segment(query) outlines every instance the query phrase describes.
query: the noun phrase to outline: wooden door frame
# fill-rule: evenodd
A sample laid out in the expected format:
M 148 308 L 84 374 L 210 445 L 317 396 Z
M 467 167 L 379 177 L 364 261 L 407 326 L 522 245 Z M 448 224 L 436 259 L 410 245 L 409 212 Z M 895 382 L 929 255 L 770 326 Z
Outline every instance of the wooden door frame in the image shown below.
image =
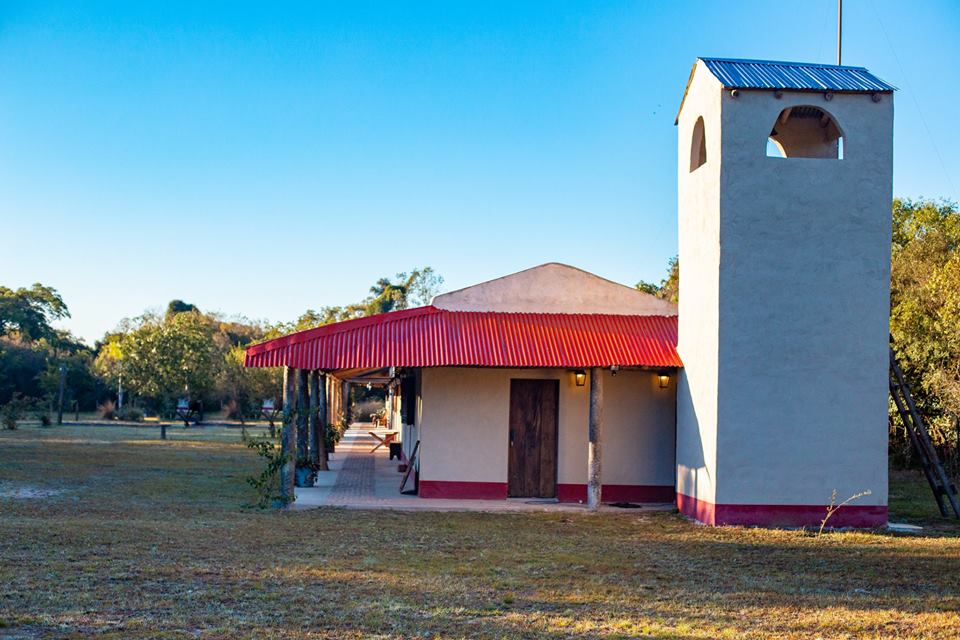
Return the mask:
M 527 498 L 555 498 L 557 493 L 559 466 L 559 441 L 560 381 L 555 378 L 510 378 L 508 430 L 508 452 L 507 487 L 508 497 Z M 513 486 L 516 477 L 515 470 L 515 455 L 511 439 L 514 423 L 514 391 L 516 382 L 529 383 L 536 383 L 553 388 L 554 399 L 552 427 L 554 433 L 552 450 L 548 452 L 552 459 L 553 472 L 549 480 L 552 490 L 552 495 L 542 495 L 543 479 L 541 475 L 542 466 L 541 462 L 544 451 L 540 437 L 541 444 L 538 450 L 540 458 L 538 462 L 538 486 L 532 495 L 518 495 L 524 490 L 518 490 Z

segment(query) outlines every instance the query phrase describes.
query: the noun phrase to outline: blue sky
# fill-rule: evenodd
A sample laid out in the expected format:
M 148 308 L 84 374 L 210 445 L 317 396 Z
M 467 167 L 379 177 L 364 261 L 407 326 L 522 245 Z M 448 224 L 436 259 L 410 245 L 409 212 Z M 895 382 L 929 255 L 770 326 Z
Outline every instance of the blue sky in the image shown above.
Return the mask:
M 454 289 L 547 261 L 563 261 L 627 284 L 660 279 L 676 247 L 676 133 L 673 122 L 690 68 L 697 55 L 833 62 L 835 54 L 836 0 L 811 0 L 803 4 L 770 2 L 422 2 L 344 3 L 136 2 L 47 3 L 0 2 L 0 218 L 3 232 L 0 284 L 15 287 L 39 281 L 60 289 L 74 316 L 63 325 L 92 342 L 120 320 L 179 297 L 206 309 L 274 321 L 293 319 L 306 308 L 357 301 L 377 277 L 431 264 Z M 896 86 L 895 195 L 960 198 L 960 137 L 954 109 L 960 98 L 955 68 L 960 52 L 960 4 L 948 0 L 910 3 L 846 0 L 843 62 L 866 67 Z

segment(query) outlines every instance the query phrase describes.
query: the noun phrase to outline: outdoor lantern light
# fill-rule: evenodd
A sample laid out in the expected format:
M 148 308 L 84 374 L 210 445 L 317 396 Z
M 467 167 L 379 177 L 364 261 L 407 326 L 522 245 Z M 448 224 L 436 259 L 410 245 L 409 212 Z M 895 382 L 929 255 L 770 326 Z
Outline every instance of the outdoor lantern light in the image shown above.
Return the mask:
M 581 387 L 585 386 L 586 378 L 586 372 L 583 370 L 576 370 L 574 373 L 576 386 Z
M 670 376 L 668 372 L 661 372 L 658 374 L 659 388 L 664 389 L 669 388 Z
M 611 374 L 614 378 L 616 376 L 620 369 L 619 365 L 612 365 L 610 368 L 611 372 Z

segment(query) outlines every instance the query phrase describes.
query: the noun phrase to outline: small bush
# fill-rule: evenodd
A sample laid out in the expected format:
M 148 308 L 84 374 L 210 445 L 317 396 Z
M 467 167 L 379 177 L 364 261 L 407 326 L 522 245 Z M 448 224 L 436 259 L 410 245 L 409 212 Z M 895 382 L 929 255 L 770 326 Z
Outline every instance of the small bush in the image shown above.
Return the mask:
M 39 423 L 44 427 L 48 427 L 52 425 L 52 421 L 51 417 L 47 411 L 43 409 L 36 411 L 36 417 Z
M 116 412 L 116 419 L 128 422 L 144 422 L 144 412 L 138 408 L 130 406 L 128 406 Z
M 341 440 L 347 428 L 347 423 L 341 419 L 334 423 L 328 423 L 325 433 L 325 443 L 328 451 L 332 450 Z
M 9 402 L 0 408 L 0 421 L 5 429 L 9 430 L 13 430 L 17 429 L 17 422 L 23 419 L 24 415 L 34 406 L 34 400 L 25 396 L 19 392 L 15 392 Z
M 116 403 L 108 399 L 102 405 L 98 405 L 97 409 L 102 419 L 111 420 L 116 419 Z

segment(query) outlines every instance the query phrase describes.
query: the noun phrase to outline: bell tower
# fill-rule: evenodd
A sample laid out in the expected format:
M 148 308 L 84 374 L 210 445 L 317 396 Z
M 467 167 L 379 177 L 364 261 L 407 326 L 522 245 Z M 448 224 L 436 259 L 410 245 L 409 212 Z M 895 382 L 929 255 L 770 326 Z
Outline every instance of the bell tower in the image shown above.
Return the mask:
M 678 184 L 680 288 L 679 351 L 684 364 L 678 386 L 677 447 L 677 500 L 680 511 L 705 523 L 798 526 L 819 524 L 835 489 L 837 503 L 860 492 L 871 492 L 839 510 L 830 523 L 835 526 L 879 526 L 887 520 L 887 399 L 892 176 L 893 87 L 858 67 L 700 58 L 693 67 L 677 119 L 679 151 Z

